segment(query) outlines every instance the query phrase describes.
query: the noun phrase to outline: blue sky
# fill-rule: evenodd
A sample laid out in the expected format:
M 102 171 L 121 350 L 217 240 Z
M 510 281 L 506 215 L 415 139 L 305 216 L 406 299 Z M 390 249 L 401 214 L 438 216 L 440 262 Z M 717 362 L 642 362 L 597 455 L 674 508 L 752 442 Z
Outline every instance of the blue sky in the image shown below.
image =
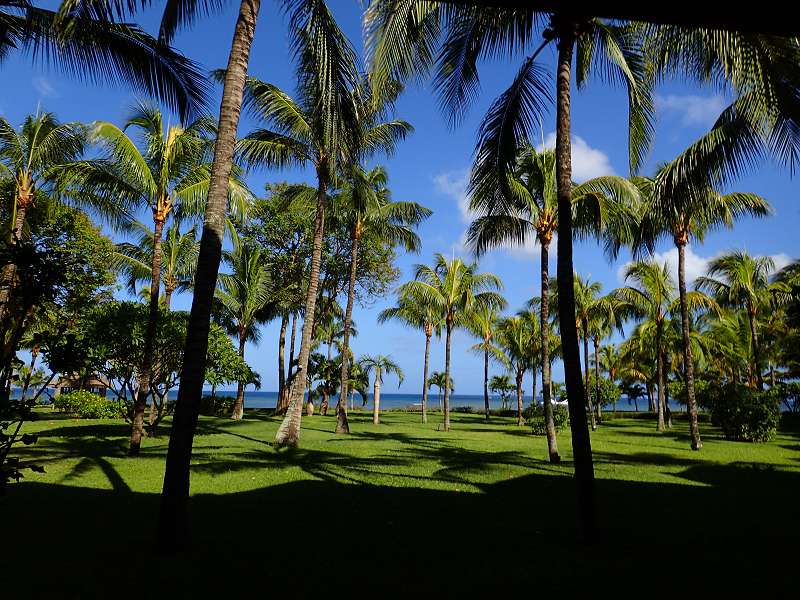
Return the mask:
M 417 130 L 391 158 L 381 161 L 389 170 L 394 199 L 420 201 L 435 213 L 419 230 L 424 245 L 419 256 L 402 255 L 397 262 L 403 273 L 400 282 L 411 277 L 414 263 L 430 262 L 434 253 L 469 256 L 462 246 L 463 234 L 469 223 L 464 196 L 465 178 L 471 164 L 478 124 L 492 100 L 509 84 L 520 60 L 488 62 L 480 68 L 482 91 L 459 127 L 451 129 L 428 85 L 409 88 L 397 104 L 397 116 L 411 122 Z M 85 85 L 32 62 L 29 57 L 13 55 L 0 66 L 5 83 L 0 94 L 0 114 L 16 126 L 39 105 L 56 113 L 61 120 L 104 120 L 120 122 L 136 96 L 121 87 Z M 800 254 L 797 232 L 800 221 L 800 209 L 794 197 L 796 184 L 787 171 L 766 163 L 758 171 L 739 181 L 733 188 L 760 194 L 772 202 L 776 215 L 768 219 L 741 221 L 734 230 L 711 233 L 702 247 L 691 247 L 686 268 L 690 277 L 701 274 L 708 259 L 732 248 L 745 248 L 749 253 L 772 255 L 780 266 Z M 573 94 L 573 170 L 577 181 L 602 174 L 627 175 L 627 112 L 624 92 L 593 81 L 586 88 Z M 658 163 L 671 159 L 707 129 L 727 102 L 721 91 L 674 81 L 657 89 L 658 124 L 655 144 L 643 172 L 649 175 Z M 353 343 L 355 354 L 392 354 L 407 376 L 399 391 L 413 393 L 421 391 L 423 335 L 394 324 L 376 325 L 376 313 L 394 302 L 391 295 L 353 311 L 360 335 Z M 263 3 L 251 59 L 250 74 L 293 91 L 294 78 L 288 46 L 286 20 L 273 1 Z M 480 260 L 480 269 L 496 273 L 503 279 L 510 312 L 516 312 L 532 295 L 538 295 L 538 249 L 532 247 L 493 251 Z M 179 35 L 175 46 L 209 69 L 225 66 L 236 14 L 232 7 Z M 622 284 L 620 273 L 628 257 L 624 255 L 610 265 L 594 242 L 575 246 L 575 271 L 602 283 L 606 292 Z M 482 392 L 482 359 L 467 351 L 474 342 L 465 332 L 455 334 L 452 370 L 458 394 Z M 247 347 L 247 361 L 262 374 L 263 390 L 276 390 L 277 323 L 263 327 L 261 345 Z M 360 6 L 356 0 L 337 0 L 329 5 L 356 47 L 361 49 Z M 251 173 L 249 180 L 253 190 L 261 194 L 265 181 L 311 181 L 311 172 L 296 171 Z M 443 343 L 437 342 L 432 349 L 432 370 L 444 369 Z M 546 116 L 541 134 L 546 144 L 552 140 L 554 115 Z M 156 31 L 157 15 L 151 10 L 138 19 L 151 32 Z M 658 256 L 675 264 L 675 250 L 664 244 Z M 191 298 L 187 294 L 176 298 L 174 308 L 189 308 Z M 244 135 L 254 124 L 246 115 L 239 130 Z M 558 380 L 564 373 L 558 364 L 553 375 Z M 388 380 L 386 392 L 394 391 L 395 382 Z M 551 273 L 555 270 L 555 252 L 551 254 Z M 542 59 L 553 65 L 553 52 Z M 530 390 L 530 378 L 526 376 L 525 389 Z

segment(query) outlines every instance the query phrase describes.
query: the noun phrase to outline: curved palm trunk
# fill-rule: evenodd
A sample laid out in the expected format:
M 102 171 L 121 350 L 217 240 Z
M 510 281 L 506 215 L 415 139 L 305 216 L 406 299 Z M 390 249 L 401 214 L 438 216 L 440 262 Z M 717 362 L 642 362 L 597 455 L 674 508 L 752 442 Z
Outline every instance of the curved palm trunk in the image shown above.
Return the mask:
M 593 340 L 594 350 L 595 374 L 595 405 L 598 424 L 602 422 L 602 406 L 600 395 L 600 381 L 599 358 L 599 339 L 596 335 Z
M 591 394 L 589 382 L 589 376 L 590 372 L 589 359 L 588 330 L 587 325 L 584 321 L 583 328 L 584 365 L 584 381 L 585 403 L 589 413 L 591 422 L 591 428 L 594 432 L 597 428 L 594 405 L 591 398 Z
M 22 238 L 22 234 L 26 218 L 27 211 L 32 201 L 33 190 L 22 184 L 30 179 L 26 179 L 22 182 L 19 182 L 19 191 L 15 200 L 15 206 L 16 212 L 10 238 L 12 245 L 17 245 Z M 2 278 L 0 285 L 0 326 L 5 327 L 5 322 L 7 318 L 8 306 L 16 275 L 17 265 L 13 263 L 9 263 L 3 267 Z M 5 334 L 3 330 L 3 338 Z
M 570 102 L 571 66 L 575 41 L 575 22 L 559 22 L 558 56 L 556 84 L 556 160 L 559 227 L 557 273 L 559 290 L 559 311 L 566 387 L 569 408 L 577 493 L 577 503 L 579 528 L 585 541 L 593 540 L 595 525 L 594 478 L 591 445 L 585 410 L 585 398 L 581 374 L 578 337 L 575 321 L 574 278 L 573 264 L 571 187 L 572 183 L 571 160 Z
M 380 424 L 380 389 L 381 373 L 379 367 L 376 371 L 376 377 L 374 382 L 373 399 L 373 424 Z
M 428 387 L 427 382 L 428 378 L 430 345 L 432 330 L 429 326 L 426 325 L 425 332 L 425 336 L 426 340 L 424 358 L 423 379 L 422 402 L 422 422 L 427 424 L 427 409 Z
M 550 463 L 560 463 L 560 455 L 558 449 L 556 432 L 553 417 L 549 334 L 550 330 L 549 315 L 549 239 L 540 241 L 541 253 L 540 262 L 541 284 L 540 329 L 541 333 L 542 363 L 542 386 L 544 411 L 548 448 Z
M 751 301 L 748 301 L 747 311 L 751 335 L 751 339 L 753 348 L 754 367 L 755 371 L 758 390 L 764 390 L 764 384 L 761 369 L 761 362 L 759 340 L 757 332 L 755 319 L 756 317 L 756 310 Z
M 281 399 L 285 393 L 286 382 L 285 359 L 286 332 L 288 324 L 288 313 L 282 313 L 281 324 L 279 332 L 278 347 L 278 397 L 276 401 L 276 410 L 280 409 Z
M 232 419 L 237 420 L 241 420 L 243 416 L 244 394 L 245 382 L 239 380 L 237 387 L 237 393 L 232 412 Z M 246 335 L 244 332 L 240 332 L 239 339 L 239 355 L 243 360 L 245 355 Z
M 128 454 L 132 456 L 137 456 L 140 450 L 143 431 L 144 413 L 150 391 L 150 381 L 152 372 L 155 337 L 157 332 L 159 304 L 162 236 L 165 218 L 155 218 L 154 223 L 154 237 L 148 321 L 145 336 L 145 341 L 142 367 L 138 375 L 139 385 L 133 408 L 132 429 Z M 150 425 L 154 428 L 157 409 L 154 393 L 150 417 Z
M 350 433 L 347 415 L 347 407 L 346 403 L 348 386 L 349 362 L 349 350 L 350 327 L 352 320 L 357 269 L 359 243 L 361 235 L 361 222 L 357 219 L 353 229 L 351 255 L 349 273 L 347 306 L 345 314 L 340 388 L 339 399 L 337 405 L 337 422 L 335 433 Z
M 522 416 L 523 398 L 523 383 L 524 371 L 518 368 L 516 375 L 516 385 L 517 407 L 517 425 L 520 426 L 524 423 Z
M 689 416 L 691 443 L 692 450 L 698 450 L 703 447 L 700 435 L 695 394 L 693 358 L 690 340 L 690 327 L 686 291 L 685 266 L 685 243 L 678 243 L 678 279 L 681 313 L 684 373 L 687 395 L 687 411 Z
M 204 379 L 211 310 L 221 256 L 228 188 L 250 52 L 261 0 L 242 0 L 235 28 L 223 87 L 219 121 L 196 273 L 193 300 L 188 326 L 181 380 L 169 444 L 160 510 L 158 534 L 161 548 L 167 550 L 186 543 L 188 536 L 189 467 Z
M 664 414 L 664 373 L 663 354 L 661 350 L 662 340 L 662 323 L 659 321 L 656 326 L 656 345 L 657 367 L 657 430 L 662 433 L 665 429 Z
M 489 393 L 488 387 L 489 367 L 489 355 L 488 348 L 484 348 L 484 386 L 483 384 L 484 391 L 485 414 L 485 418 L 488 422 L 490 416 Z
M 444 418 L 443 427 L 445 431 L 449 431 L 450 427 L 449 401 L 450 389 L 450 376 L 451 356 L 452 326 L 451 317 L 448 317 L 446 328 L 446 343 L 445 366 L 443 405 L 442 409 Z
M 328 173 L 325 166 L 317 168 L 318 187 L 313 249 L 309 284 L 306 297 L 305 312 L 297 369 L 289 389 L 289 402 L 285 416 L 276 435 L 275 443 L 280 446 L 296 447 L 299 443 L 300 429 L 308 363 L 312 341 L 315 310 L 318 292 L 324 229 L 325 212 L 327 200 Z

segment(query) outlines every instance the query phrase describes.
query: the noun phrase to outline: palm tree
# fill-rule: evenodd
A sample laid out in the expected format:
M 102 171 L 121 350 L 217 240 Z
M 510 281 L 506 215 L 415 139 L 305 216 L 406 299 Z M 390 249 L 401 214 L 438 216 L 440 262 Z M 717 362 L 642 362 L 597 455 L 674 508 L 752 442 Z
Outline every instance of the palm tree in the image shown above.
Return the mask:
M 57 12 L 13 0 L 1 0 L 0 5 L 0 19 L 3 35 L 0 39 L 0 57 L 15 51 L 29 54 L 33 59 L 84 81 L 120 83 L 126 88 L 158 99 L 185 117 L 202 113 L 208 91 L 207 79 L 199 67 L 167 44 L 152 37 L 135 24 L 114 22 L 113 16 L 100 10 L 85 9 L 80 1 L 65 2 Z
M 683 155 L 660 169 L 655 179 L 637 178 L 643 201 L 641 224 L 637 231 L 635 247 L 646 248 L 652 252 L 658 240 L 663 237 L 671 237 L 678 251 L 678 287 L 680 301 L 684 375 L 686 387 L 692 450 L 699 450 L 702 446 L 699 429 L 694 386 L 694 359 L 692 355 L 691 333 L 687 298 L 685 264 L 685 251 L 690 239 L 701 243 L 707 232 L 723 226 L 732 228 L 735 219 L 745 216 L 761 217 L 771 214 L 770 204 L 755 194 L 735 192 L 727 194 L 720 193 L 712 184 L 707 173 L 700 173 L 700 182 L 682 167 Z
M 534 327 L 537 321 L 522 316 L 514 316 L 502 320 L 498 326 L 498 340 L 505 352 L 507 365 L 514 370 L 517 401 L 517 424 L 522 425 L 524 421 L 522 416 L 523 398 L 523 380 L 526 370 L 535 364 L 536 358 L 532 352 L 532 343 L 538 333 Z
M 453 392 L 455 389 L 453 379 L 445 374 L 444 372 L 440 372 L 434 371 L 427 380 L 427 387 L 438 387 L 438 392 L 440 409 L 444 414 L 444 407 L 442 398 L 445 390 L 449 390 L 449 392 Z
M 489 389 L 494 393 L 499 393 L 501 396 L 502 409 L 506 409 L 507 406 L 508 396 L 511 391 L 515 390 L 516 386 L 511 381 L 509 375 L 505 374 L 501 375 L 496 375 L 491 378 L 489 385 Z
M 472 351 L 482 353 L 484 360 L 484 390 L 485 418 L 488 422 L 490 409 L 489 400 L 489 362 L 490 356 L 497 360 L 504 361 L 504 356 L 502 351 L 494 342 L 495 330 L 498 324 L 499 315 L 496 308 L 489 306 L 484 306 L 470 313 L 466 328 L 481 341 L 470 348 Z
M 183 292 L 191 289 L 199 250 L 199 244 L 196 239 L 196 230 L 192 228 L 180 233 L 180 223 L 176 220 L 168 229 L 162 245 L 161 275 L 164 285 L 163 301 L 166 309 L 170 309 L 172 295 L 177 291 Z M 140 232 L 137 243 L 124 242 L 117 244 L 117 251 L 114 258 L 116 268 L 125 278 L 127 290 L 135 295 L 138 284 L 143 282 L 150 283 L 152 275 L 153 251 L 154 241 L 153 232 L 145 225 L 137 221 L 131 226 Z
M 417 265 L 414 280 L 401 285 L 401 294 L 407 293 L 421 298 L 435 307 L 444 321 L 446 333 L 445 360 L 445 381 L 450 380 L 452 334 L 456 327 L 464 327 L 468 321 L 470 314 L 484 306 L 502 308 L 506 302 L 495 290 L 502 290 L 502 284 L 498 276 L 488 273 L 478 273 L 476 264 L 466 264 L 461 258 L 454 258 L 449 261 L 441 254 L 435 254 L 435 266 Z M 449 410 L 449 388 L 445 385 L 444 396 L 444 430 L 448 432 L 450 427 Z
M 556 186 L 558 202 L 558 257 L 557 278 L 561 288 L 562 349 L 569 406 L 582 531 L 587 539 L 592 535 L 594 520 L 594 480 L 591 447 L 583 404 L 585 397 L 582 383 L 577 329 L 574 325 L 571 192 L 572 186 L 570 102 L 573 58 L 575 54 L 577 85 L 582 88 L 592 74 L 626 85 L 629 101 L 629 151 L 631 171 L 635 171 L 646 153 L 653 130 L 652 105 L 646 62 L 642 54 L 637 27 L 616 25 L 569 11 L 546 13 L 531 9 L 511 9 L 439 3 L 376 0 L 371 3 L 365 18 L 376 86 L 393 79 L 401 80 L 427 72 L 437 62 L 438 70 L 433 83 L 454 121 L 464 114 L 466 105 L 475 98 L 479 82 L 477 63 L 483 57 L 530 50 L 510 87 L 492 104 L 480 127 L 474 180 L 485 180 L 488 188 L 507 187 L 504 176 L 513 166 L 521 141 L 531 138 L 535 124 L 540 124 L 550 98 L 546 70 L 536 62 L 539 53 L 552 43 L 557 47 L 556 82 Z M 530 48 L 540 32 L 543 42 Z
M 367 355 L 359 360 L 362 368 L 367 375 L 374 371 L 373 398 L 373 424 L 380 424 L 380 388 L 385 374 L 395 374 L 398 379 L 398 386 L 402 384 L 404 377 L 402 370 L 389 356 L 381 355 L 377 355 L 373 357 Z
M 603 339 L 611 334 L 614 329 L 618 330 L 620 334 L 624 334 L 622 326 L 624 321 L 632 315 L 633 307 L 620 299 L 618 295 L 613 292 L 594 300 L 590 305 L 588 311 L 588 331 L 592 338 L 594 349 L 595 381 L 595 408 L 597 421 L 601 421 L 600 380 L 600 344 Z M 587 394 L 591 393 L 587 388 Z
M 765 294 L 769 285 L 769 276 L 775 269 L 774 261 L 769 257 L 753 257 L 743 251 L 734 251 L 712 260 L 708 267 L 706 277 L 699 277 L 695 284 L 696 288 L 708 290 L 720 304 L 744 309 L 748 317 L 754 361 L 753 368 L 755 372 L 758 389 L 763 389 L 763 380 L 757 323 L 758 309 L 765 304 Z
M 516 162 L 511 170 L 504 174 L 505 184 L 496 180 L 489 180 L 477 170 L 472 173 L 470 208 L 479 215 L 469 228 L 467 239 L 479 257 L 493 247 L 516 244 L 523 245 L 534 238 L 540 247 L 541 298 L 539 303 L 541 342 L 543 358 L 542 380 L 545 420 L 548 433 L 548 448 L 551 462 L 560 462 L 553 422 L 550 392 L 549 329 L 550 304 L 549 299 L 549 249 L 553 236 L 558 228 L 558 206 L 555 152 L 551 150 L 538 152 L 528 140 L 518 149 Z M 635 186 L 624 178 L 607 176 L 595 178 L 573 187 L 572 194 L 573 216 L 577 230 L 583 235 L 601 235 L 612 225 L 616 225 L 624 221 L 613 217 L 622 213 L 627 206 L 635 204 L 638 195 Z
M 258 324 L 266 320 L 264 310 L 271 297 L 271 282 L 261 249 L 256 245 L 241 241 L 232 250 L 224 253 L 225 262 L 229 264 L 232 270 L 231 274 L 220 274 L 216 296 L 219 301 L 226 319 L 231 325 L 230 330 L 238 339 L 239 356 L 244 359 L 246 342 L 259 340 Z M 238 381 L 237 394 L 231 416 L 235 420 L 240 420 L 243 415 L 245 381 Z
M 398 290 L 398 305 L 382 311 L 378 317 L 378 322 L 383 323 L 389 320 L 397 320 L 407 325 L 423 331 L 425 338 L 425 345 L 423 365 L 422 416 L 422 422 L 427 424 L 427 403 L 429 383 L 428 373 L 431 337 L 435 334 L 437 337 L 441 337 L 443 319 L 436 305 L 428 301 L 423 297 L 414 294 L 407 290 Z
M 349 363 L 346 352 L 349 348 L 350 327 L 355 296 L 356 277 L 359 260 L 359 243 L 363 235 L 368 232 L 391 244 L 401 244 L 407 252 L 417 252 L 421 242 L 412 228 L 432 214 L 430 210 L 414 202 L 400 202 L 392 201 L 388 183 L 388 174 L 384 168 L 376 167 L 365 173 L 359 166 L 351 169 L 351 175 L 340 197 L 345 207 L 346 216 L 351 224 L 351 237 L 352 243 L 349 270 L 348 295 L 344 323 L 343 353 L 339 402 L 337 406 L 337 418 L 336 433 L 349 433 L 346 410 L 347 386 Z M 391 126 L 399 132 L 411 128 L 406 122 L 398 121 Z

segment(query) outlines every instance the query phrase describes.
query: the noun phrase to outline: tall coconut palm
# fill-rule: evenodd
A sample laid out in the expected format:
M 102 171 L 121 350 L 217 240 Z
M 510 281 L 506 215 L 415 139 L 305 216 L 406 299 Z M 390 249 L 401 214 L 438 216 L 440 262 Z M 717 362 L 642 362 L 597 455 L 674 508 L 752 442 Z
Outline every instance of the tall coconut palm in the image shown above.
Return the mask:
M 567 9 L 562 12 L 453 5 L 445 3 L 373 0 L 366 15 L 367 38 L 378 87 L 389 78 L 400 80 L 429 71 L 437 63 L 434 85 L 454 121 L 464 114 L 466 105 L 475 98 L 479 82 L 477 63 L 484 56 L 511 55 L 521 51 L 527 55 L 510 87 L 492 104 L 479 129 L 476 172 L 493 188 L 513 166 L 521 142 L 532 137 L 535 123 L 540 123 L 550 98 L 547 71 L 536 62 L 539 54 L 551 43 L 557 47 L 556 78 L 556 185 L 558 201 L 558 280 L 562 288 L 562 343 L 579 500 L 578 504 L 583 533 L 589 538 L 594 525 L 593 474 L 591 447 L 585 416 L 577 330 L 571 325 L 574 312 L 573 283 L 571 191 L 572 185 L 570 102 L 573 60 L 575 56 L 577 83 L 580 89 L 593 74 L 626 85 L 629 101 L 629 154 L 632 171 L 644 158 L 652 132 L 652 101 L 637 28 L 614 25 L 599 19 L 581 16 Z
M 694 359 L 692 355 L 691 333 L 686 285 L 685 258 L 686 247 L 691 240 L 701 244 L 707 232 L 722 227 L 732 228 L 735 220 L 742 217 L 762 217 L 771 214 L 770 204 L 755 194 L 737 192 L 722 194 L 712 184 L 708 173 L 692 173 L 681 167 L 685 158 L 682 154 L 672 162 L 661 168 L 654 179 L 637 177 L 637 184 L 641 191 L 643 204 L 641 224 L 637 231 L 635 247 L 646 248 L 652 252 L 658 240 L 665 237 L 671 237 L 678 251 L 678 285 L 681 314 L 684 376 L 686 387 L 692 450 L 699 450 L 702 446 L 698 421 L 694 385 Z
M 192 227 L 181 234 L 179 221 L 175 221 L 167 230 L 162 246 L 161 277 L 164 287 L 163 301 L 166 309 L 170 309 L 172 295 L 176 292 L 191 290 L 199 249 L 199 244 L 196 239 L 196 230 Z M 124 242 L 117 244 L 117 251 L 114 257 L 115 267 L 123 276 L 129 292 L 135 293 L 140 283 L 151 283 L 154 239 L 153 233 L 146 225 L 137 221 L 131 226 L 139 232 L 137 243 Z
M 365 173 L 360 167 L 350 168 L 350 177 L 340 197 L 344 205 L 344 211 L 351 224 L 351 253 L 349 269 L 348 294 L 344 323 L 343 356 L 341 371 L 340 395 L 337 407 L 336 433 L 349 433 L 346 410 L 347 386 L 349 363 L 346 352 L 349 348 L 350 325 L 355 297 L 356 278 L 359 261 L 359 243 L 364 233 L 371 233 L 388 243 L 402 245 L 407 252 L 417 252 L 421 241 L 412 228 L 432 214 L 430 210 L 414 202 L 401 202 L 393 201 L 388 186 L 388 175 L 384 167 L 376 167 Z M 398 120 L 392 127 L 408 129 L 407 124 Z
M 452 377 L 447 377 L 444 372 L 438 372 L 434 371 L 430 376 L 426 382 L 428 388 L 433 387 L 437 387 L 438 391 L 440 410 L 444 413 L 444 407 L 442 398 L 446 388 L 452 393 L 455 389 Z
M 452 334 L 456 327 L 465 327 L 471 312 L 485 306 L 501 309 L 506 302 L 496 290 L 502 289 L 502 283 L 496 275 L 488 273 L 477 273 L 477 264 L 468 264 L 458 257 L 448 261 L 442 254 L 436 254 L 434 266 L 416 265 L 415 280 L 402 284 L 400 293 L 407 293 L 421 298 L 435 307 L 443 319 L 446 333 L 445 360 L 445 381 L 450 379 Z M 449 410 L 449 389 L 445 386 L 443 407 L 444 413 L 443 429 L 448 432 L 450 427 Z
M 383 376 L 387 374 L 395 374 L 398 379 L 398 387 L 404 379 L 404 375 L 401 369 L 389 356 L 381 355 L 373 356 L 365 356 L 360 359 L 360 366 L 367 375 L 374 371 L 373 398 L 373 424 L 380 424 L 380 391 L 383 380 Z
M 549 249 L 553 236 L 558 228 L 558 219 L 555 151 L 550 150 L 538 151 L 526 140 L 518 151 L 516 162 L 511 170 L 504 174 L 504 182 L 487 176 L 476 168 L 470 186 L 470 207 L 478 216 L 469 228 L 467 240 L 479 256 L 491 248 L 506 245 L 521 245 L 535 240 L 540 246 L 540 277 L 542 293 L 539 305 L 541 340 L 543 358 L 542 383 L 549 452 L 552 462 L 559 462 L 550 394 L 549 342 Z M 576 229 L 582 236 L 591 235 L 599 236 L 625 222 L 632 223 L 633 213 L 626 220 L 619 217 L 639 199 L 635 185 L 622 177 L 606 176 L 592 179 L 574 187 L 572 191 L 573 214 Z
M 435 304 L 427 302 L 425 298 L 411 293 L 407 290 L 398 291 L 398 305 L 382 311 L 378 317 L 378 322 L 383 323 L 390 320 L 396 320 L 415 328 L 423 331 L 425 338 L 425 346 L 423 363 L 422 418 L 422 423 L 427 423 L 427 408 L 428 390 L 430 386 L 428 374 L 431 337 L 435 334 L 437 338 L 441 336 L 443 321 L 442 316 Z
M 485 306 L 471 312 L 465 326 L 473 335 L 482 341 L 471 347 L 471 351 L 483 354 L 484 364 L 484 379 L 483 383 L 484 397 L 485 418 L 488 422 L 490 409 L 489 400 L 489 365 L 490 357 L 503 362 L 504 358 L 502 350 L 494 343 L 495 331 L 498 325 L 499 315 L 495 307 Z
M 763 378 L 757 324 L 758 310 L 764 306 L 771 273 L 776 269 L 771 257 L 753 257 L 743 251 L 734 251 L 712 260 L 707 269 L 707 276 L 699 277 L 695 284 L 698 289 L 709 291 L 720 304 L 744 309 L 748 317 L 754 361 L 753 368 L 756 378 L 758 389 L 763 389 Z
M 498 340 L 505 352 L 507 364 L 514 372 L 517 402 L 517 424 L 522 425 L 524 421 L 522 416 L 523 398 L 523 379 L 526 371 L 535 364 L 536 357 L 532 356 L 532 342 L 539 332 L 530 327 L 537 321 L 518 316 L 514 316 L 503 319 L 498 326 Z
M 220 274 L 216 296 L 219 301 L 226 319 L 231 325 L 231 333 L 237 336 L 239 356 L 244 360 L 246 341 L 256 342 L 259 338 L 258 324 L 266 320 L 265 308 L 270 300 L 272 292 L 271 282 L 261 249 L 253 244 L 240 241 L 232 251 L 225 252 L 224 260 L 231 268 L 231 273 Z M 235 420 L 240 420 L 243 415 L 245 381 L 238 381 L 237 392 L 231 416 Z

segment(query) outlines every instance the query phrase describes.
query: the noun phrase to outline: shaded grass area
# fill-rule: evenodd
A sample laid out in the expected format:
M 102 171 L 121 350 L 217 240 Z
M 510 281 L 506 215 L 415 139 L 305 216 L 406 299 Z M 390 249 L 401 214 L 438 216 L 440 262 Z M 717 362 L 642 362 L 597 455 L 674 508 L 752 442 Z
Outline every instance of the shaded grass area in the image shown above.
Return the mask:
M 332 417 L 305 418 L 300 449 L 279 451 L 270 446 L 279 420 L 252 411 L 240 422 L 201 417 L 192 466 L 193 549 L 180 557 L 161 558 L 152 551 L 152 532 L 163 475 L 167 428 L 159 439 L 147 439 L 140 459 L 125 458 L 129 426 L 114 421 L 78 421 L 47 412 L 28 429 L 40 431 L 40 443 L 24 450 L 24 459 L 46 465 L 47 474 L 30 476 L 0 501 L 4 540 L 13 540 L 23 577 L 0 586 L 46 597 L 208 596 L 213 593 L 305 596 L 318 595 L 496 594 L 500 590 L 533 594 L 550 587 L 569 592 L 650 588 L 683 590 L 783 592 L 790 589 L 800 530 L 800 516 L 795 509 L 800 483 L 800 432 L 783 430 L 773 443 L 758 445 L 727 442 L 706 425 L 702 452 L 691 453 L 685 422 L 661 435 L 647 421 L 619 419 L 605 422 L 592 436 L 601 529 L 597 543 L 587 548 L 576 544 L 574 488 L 568 431 L 559 436 L 563 464 L 549 465 L 545 438 L 531 436 L 508 419 L 453 414 L 453 431 L 445 433 L 418 422 L 418 415 L 388 412 L 377 427 L 366 412 L 351 415 L 351 436 L 334 436 Z

